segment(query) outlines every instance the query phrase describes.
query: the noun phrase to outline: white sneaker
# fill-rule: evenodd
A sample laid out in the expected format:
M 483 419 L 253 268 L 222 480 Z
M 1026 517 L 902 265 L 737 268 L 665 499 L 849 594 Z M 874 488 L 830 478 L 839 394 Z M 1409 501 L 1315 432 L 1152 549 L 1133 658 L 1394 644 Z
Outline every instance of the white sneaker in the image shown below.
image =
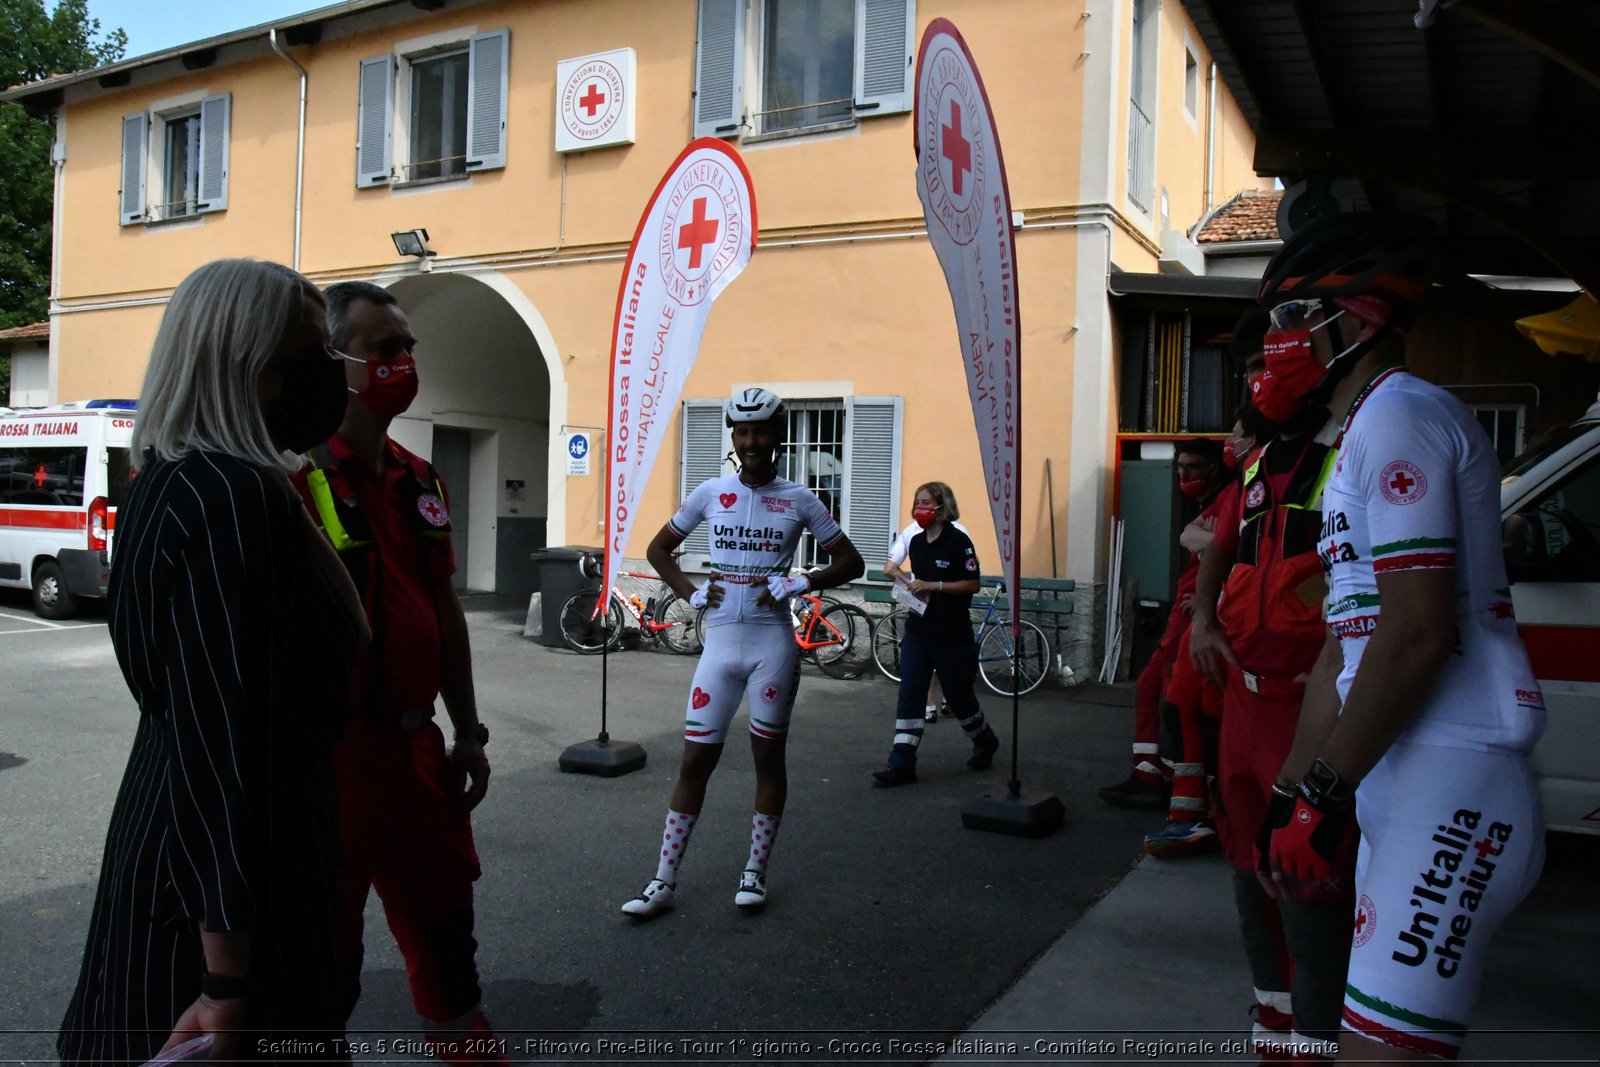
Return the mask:
M 735 897 L 735 903 L 738 907 L 749 910 L 758 910 L 764 906 L 767 894 L 764 875 L 754 870 L 748 869 L 742 872 L 738 890 Z
M 620 910 L 625 914 L 640 918 L 648 918 L 671 909 L 674 905 L 675 885 L 653 878 L 636 897 L 629 900 L 622 905 Z

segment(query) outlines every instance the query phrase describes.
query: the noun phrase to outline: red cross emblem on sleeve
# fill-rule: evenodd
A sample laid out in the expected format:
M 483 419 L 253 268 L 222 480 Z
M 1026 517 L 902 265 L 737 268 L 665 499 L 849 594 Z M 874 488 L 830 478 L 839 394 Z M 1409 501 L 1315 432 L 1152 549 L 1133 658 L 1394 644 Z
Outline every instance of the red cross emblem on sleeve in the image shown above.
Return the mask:
M 419 497 L 417 507 L 424 520 L 436 528 L 443 528 L 449 521 L 448 512 L 443 502 L 436 494 L 424 493 Z

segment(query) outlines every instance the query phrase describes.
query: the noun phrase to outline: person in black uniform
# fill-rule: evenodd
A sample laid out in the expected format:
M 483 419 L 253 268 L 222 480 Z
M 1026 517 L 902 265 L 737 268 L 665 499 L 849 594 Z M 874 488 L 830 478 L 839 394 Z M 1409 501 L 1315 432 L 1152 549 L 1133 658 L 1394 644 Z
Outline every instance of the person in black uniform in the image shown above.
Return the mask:
M 885 768 L 873 773 L 874 785 L 888 787 L 916 783 L 916 755 L 924 730 L 923 699 L 936 672 L 947 703 L 974 747 L 966 766 L 976 771 L 990 768 L 1000 741 L 986 720 L 973 691 L 979 659 L 969 611 L 973 595 L 980 589 L 980 568 L 971 539 L 953 524 L 960 514 L 953 490 L 944 482 L 927 482 L 915 492 L 912 515 L 922 530 L 911 539 L 908 558 L 915 580 L 898 579 L 905 589 L 927 604 L 923 612 L 911 612 L 901 642 L 901 673 L 893 745 Z
M 333 1057 L 342 1031 L 336 976 L 336 875 L 339 863 L 333 745 L 343 727 L 349 663 L 368 632 L 354 586 L 308 520 L 286 477 L 303 452 L 335 428 L 346 404 L 343 364 L 328 348 L 322 296 L 304 277 L 279 264 L 227 259 L 202 266 L 178 286 L 161 322 L 141 394 L 133 441 L 138 473 L 120 513 L 107 602 L 108 627 L 117 659 L 139 711 L 131 753 L 111 817 L 81 970 L 56 1043 L 62 1063 L 139 1063 L 190 1038 L 211 1035 L 213 1060 Z

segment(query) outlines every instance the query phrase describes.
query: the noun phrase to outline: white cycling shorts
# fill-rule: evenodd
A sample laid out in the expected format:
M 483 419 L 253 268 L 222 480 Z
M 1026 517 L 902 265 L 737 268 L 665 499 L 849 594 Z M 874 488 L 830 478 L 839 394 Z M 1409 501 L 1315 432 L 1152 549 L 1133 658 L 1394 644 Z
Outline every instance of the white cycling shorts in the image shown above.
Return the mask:
M 749 694 L 749 732 L 758 738 L 779 739 L 786 737 L 797 689 L 799 672 L 799 650 L 791 626 L 729 624 L 706 628 L 704 647 L 686 705 L 685 740 L 709 744 L 721 744 L 744 695 Z
M 1396 743 L 1358 787 L 1356 799 L 1361 835 L 1356 878 L 1357 905 L 1343 1016 L 1344 1028 L 1397 1047 L 1445 1058 L 1455 1058 L 1478 998 L 1490 945 L 1497 928 L 1536 884 L 1544 859 L 1543 815 L 1535 778 L 1524 756 L 1502 750 L 1484 751 L 1403 742 Z

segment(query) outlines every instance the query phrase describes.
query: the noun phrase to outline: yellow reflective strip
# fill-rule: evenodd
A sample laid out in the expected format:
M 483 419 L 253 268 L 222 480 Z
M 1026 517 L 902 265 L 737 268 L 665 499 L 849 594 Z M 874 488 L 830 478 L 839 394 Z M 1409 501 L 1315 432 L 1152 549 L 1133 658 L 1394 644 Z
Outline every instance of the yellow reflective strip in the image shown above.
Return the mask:
M 334 548 L 339 551 L 366 544 L 352 539 L 338 518 L 331 490 L 325 473 L 322 469 L 314 467 L 305 477 L 323 530 Z

